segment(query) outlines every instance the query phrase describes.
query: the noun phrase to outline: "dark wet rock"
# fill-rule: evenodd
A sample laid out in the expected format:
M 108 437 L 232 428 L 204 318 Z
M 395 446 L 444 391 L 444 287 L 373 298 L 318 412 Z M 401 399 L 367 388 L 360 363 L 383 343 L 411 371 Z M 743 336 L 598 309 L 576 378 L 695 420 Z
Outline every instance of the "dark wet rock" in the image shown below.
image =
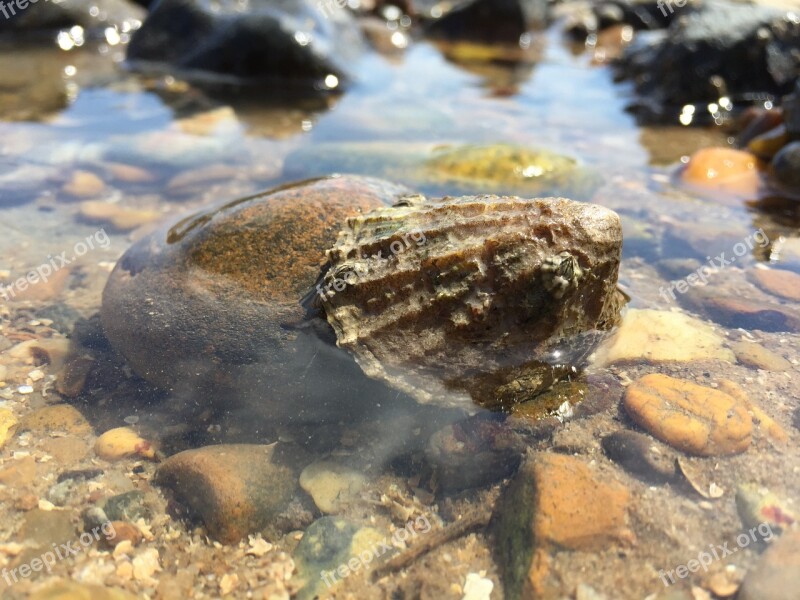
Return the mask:
M 768 93 L 778 95 L 787 93 L 800 72 L 800 62 L 797 57 L 798 26 L 789 14 L 770 7 L 714 0 L 682 8 L 681 18 L 674 19 L 668 29 L 639 36 L 624 54 L 618 65 L 620 76 L 633 80 L 639 97 L 634 108 L 640 120 L 675 123 L 684 105 L 699 104 L 693 122 L 698 124 L 720 116 L 710 115 L 705 107 L 725 96 L 737 102 L 747 95 Z
M 82 516 L 85 531 L 90 531 L 95 528 L 100 527 L 111 521 L 103 509 L 96 506 L 92 506 L 83 511 Z
M 57 482 L 59 483 L 70 480 L 79 481 L 84 481 L 93 479 L 98 477 L 104 473 L 103 469 L 99 468 L 88 468 L 84 469 L 68 470 L 60 473 L 57 478 Z
M 532 29 L 543 29 L 549 21 L 548 4 L 545 0 L 473 0 L 458 7 L 432 23 L 427 29 L 428 35 L 435 38 L 490 43 L 507 43 L 518 44 L 522 35 Z
M 492 526 L 496 545 L 495 552 L 498 563 L 502 569 L 505 597 L 511 600 L 542 597 L 558 597 L 554 590 L 548 588 L 547 554 L 553 550 L 564 549 L 589 551 L 632 542 L 634 538 L 627 526 L 627 511 L 630 495 L 627 489 L 581 459 L 566 455 L 535 453 L 529 457 L 512 480 L 495 508 Z
M 752 140 L 774 129 L 783 123 L 782 115 L 782 111 L 778 109 L 773 109 L 769 110 L 752 107 L 746 110 L 739 119 L 740 132 L 736 139 L 737 147 L 742 148 L 748 146 Z
M 800 586 L 800 530 L 793 530 L 785 533 L 768 548 L 754 568 L 747 574 L 737 596 L 737 600 L 784 600 L 794 594 L 789 590 L 797 590 Z
M 310 600 L 327 595 L 340 582 L 351 574 L 366 569 L 360 558 L 362 552 L 369 552 L 372 560 L 377 559 L 376 552 L 385 552 L 378 545 L 386 542 L 386 533 L 340 517 L 323 517 L 311 524 L 304 533 L 301 541 L 293 553 L 293 558 L 297 567 L 297 578 L 304 582 L 297 598 L 301 600 Z M 352 572 L 348 566 L 353 558 L 357 558 L 358 568 Z
M 792 140 L 800 140 L 800 80 L 795 85 L 794 91 L 783 98 L 782 111 L 771 111 L 773 114 L 772 118 L 782 117 L 782 122 L 786 129 L 787 133 Z
M 602 439 L 602 446 L 605 453 L 609 458 L 637 477 L 649 482 L 658 483 L 665 483 L 675 478 L 675 454 L 669 448 L 646 435 L 637 432 L 626 430 L 620 430 Z
M 525 450 L 524 441 L 501 421 L 480 415 L 449 425 L 434 434 L 430 439 L 425 453 L 429 464 L 433 469 L 438 491 L 459 491 L 470 488 L 482 487 L 503 479 L 509 476 L 517 470 Z
M 139 490 L 134 490 L 113 496 L 107 499 L 103 505 L 103 509 L 109 520 L 116 521 L 135 521 L 141 518 L 147 521 L 152 518 L 152 509 L 147 505 L 144 492 Z
M 146 12 L 139 6 L 126 0 L 70 0 L 66 2 L 38 2 L 34 1 L 25 2 L 26 8 L 19 11 L 19 2 L 6 2 L 3 13 L 12 13 L 11 17 L 0 20 L 0 33 L 13 32 L 29 32 L 68 29 L 74 26 L 82 27 L 84 31 L 80 33 L 80 45 L 82 45 L 84 35 L 104 34 L 107 28 L 115 29 L 119 34 L 137 29 L 144 19 Z
M 133 36 L 128 51 L 128 61 L 137 70 L 174 72 L 185 78 L 212 83 L 247 84 L 266 84 L 277 81 L 294 84 L 301 88 L 334 88 L 351 77 L 352 66 L 363 48 L 363 39 L 352 15 L 346 10 L 323 11 L 322 5 L 314 0 L 253 0 L 244 7 L 234 0 L 226 0 L 212 4 L 197 0 L 161 0 L 155 4 L 141 29 Z M 337 82 L 325 81 L 330 76 L 337 78 Z
M 168 458 L 157 470 L 155 480 L 156 484 L 169 489 L 178 503 L 187 510 L 190 516 L 201 520 L 212 537 L 224 543 L 236 543 L 249 534 L 256 533 L 273 523 L 278 515 L 289 505 L 296 488 L 303 454 L 296 448 L 279 444 L 266 445 L 224 444 L 185 451 Z
M 776 182 L 792 191 L 800 191 L 800 142 L 793 142 L 781 148 L 774 157 L 771 164 L 771 172 Z
M 746 148 L 761 159 L 767 161 L 771 160 L 790 140 L 783 125 L 780 125 L 752 139 Z

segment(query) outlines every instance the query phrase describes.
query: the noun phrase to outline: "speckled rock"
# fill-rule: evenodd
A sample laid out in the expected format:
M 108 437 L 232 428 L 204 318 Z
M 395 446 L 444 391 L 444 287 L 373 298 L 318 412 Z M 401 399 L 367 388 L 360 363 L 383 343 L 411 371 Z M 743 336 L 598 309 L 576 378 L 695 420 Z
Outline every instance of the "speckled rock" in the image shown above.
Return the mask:
M 598 349 L 595 360 L 596 364 L 607 364 L 646 361 L 652 363 L 687 362 L 702 360 L 722 360 L 733 363 L 735 359 L 733 352 L 724 347 L 724 339 L 714 331 L 712 327 L 696 318 L 678 312 L 647 309 L 629 309 L 625 314 L 618 330 Z
M 386 542 L 387 534 L 355 522 L 336 517 L 324 517 L 309 525 L 293 554 L 298 571 L 297 576 L 304 584 L 297 597 L 300 600 L 311 600 L 318 597 L 323 597 L 346 577 L 353 573 L 366 570 L 371 562 L 378 559 L 377 552 L 386 552 L 378 545 Z M 367 560 L 363 562 L 360 557 L 363 553 Z M 351 571 L 350 563 L 355 567 Z
M 20 423 L 20 431 L 33 431 L 39 433 L 64 432 L 78 435 L 91 433 L 92 429 L 85 417 L 74 407 L 68 404 L 57 404 L 43 407 L 25 416 Z
M 224 543 L 236 543 L 249 534 L 258 532 L 272 522 L 278 514 L 286 508 L 296 489 L 298 473 L 296 450 L 276 444 L 268 445 L 231 444 L 205 447 L 179 453 L 171 457 L 160 466 L 155 477 L 156 484 L 169 489 L 177 501 L 202 520 L 211 536 Z
M 323 143 L 301 147 L 289 155 L 285 162 L 285 175 L 295 177 L 307 177 L 335 172 L 377 175 L 393 180 L 402 181 L 431 195 L 451 195 L 455 192 L 467 194 L 485 193 L 488 189 L 497 194 L 513 194 L 526 197 L 562 195 L 577 200 L 589 200 L 602 181 L 599 175 L 573 158 L 545 150 L 512 144 L 465 145 L 453 144 L 412 144 L 358 143 Z
M 752 420 L 743 403 L 724 392 L 660 374 L 650 374 L 637 380 L 627 388 L 624 398 L 624 408 L 634 421 L 657 438 L 686 453 L 703 456 L 716 456 L 741 453 L 750 446 L 752 431 Z
M 236 201 L 182 220 L 172 228 L 165 228 L 137 242 L 119 261 L 104 290 L 101 316 L 106 335 L 115 348 L 123 354 L 138 374 L 159 386 L 170 389 L 181 383 L 234 378 L 237 367 L 262 360 L 276 365 L 296 364 L 298 381 L 317 350 L 316 344 L 303 345 L 307 337 L 292 331 L 291 324 L 301 322 L 305 313 L 299 301 L 313 286 L 325 257 L 325 250 L 334 244 L 340 225 L 348 217 L 391 202 L 408 190 L 378 180 L 343 176 L 310 181 Z M 295 396 L 305 394 L 305 386 Z
M 731 348 L 734 352 L 738 361 L 743 364 L 757 369 L 761 369 L 778 372 L 785 371 L 791 368 L 791 363 L 780 355 L 765 348 L 759 344 L 752 342 L 742 341 L 731 344 Z
M 589 551 L 607 547 L 611 544 L 628 544 L 633 542 L 634 536 L 627 526 L 627 511 L 630 495 L 626 488 L 578 458 L 564 455 L 535 453 L 521 467 L 495 508 L 493 527 L 495 536 L 497 561 L 502 569 L 506 598 L 513 600 L 540 597 L 543 591 L 540 587 L 542 552 L 554 549 L 564 549 Z
M 754 568 L 748 572 L 737 596 L 737 600 L 785 600 L 800 588 L 800 529 L 786 533 L 773 543 L 762 556 Z
M 328 460 L 313 463 L 305 468 L 300 475 L 299 484 L 312 498 L 317 507 L 324 513 L 332 514 L 339 513 L 342 509 L 356 500 L 361 489 L 366 482 L 366 477 L 359 471 L 337 462 Z

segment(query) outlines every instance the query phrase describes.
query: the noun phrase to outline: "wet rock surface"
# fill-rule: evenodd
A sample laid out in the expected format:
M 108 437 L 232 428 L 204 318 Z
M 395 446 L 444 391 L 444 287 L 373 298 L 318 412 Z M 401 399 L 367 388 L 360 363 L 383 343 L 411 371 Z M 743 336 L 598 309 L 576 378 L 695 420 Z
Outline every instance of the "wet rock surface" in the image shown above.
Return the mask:
M 623 545 L 633 542 L 633 535 L 627 526 L 627 510 L 630 497 L 624 486 L 612 481 L 603 481 L 602 475 L 579 458 L 562 455 L 538 453 L 530 456 L 513 479 L 496 507 L 493 527 L 498 558 L 502 566 L 506 598 L 515 599 L 534 597 L 553 592 L 547 589 L 548 562 L 547 553 L 552 547 L 569 550 L 589 550 L 610 544 Z
M 279 445 L 219 445 L 184 451 L 169 458 L 157 471 L 155 482 L 173 492 L 177 501 L 188 509 L 191 516 L 199 517 L 214 538 L 226 543 L 233 543 L 272 524 L 280 513 L 287 507 L 297 485 L 297 456 L 293 450 Z
M 468 405 L 470 400 L 485 406 L 524 401 L 560 378 L 564 365 L 576 365 L 592 346 L 590 336 L 615 326 L 623 300 L 615 286 L 622 238 L 617 215 L 603 208 L 562 199 L 527 199 L 478 196 L 439 200 L 409 199 L 406 205 L 379 210 L 351 220 L 328 255 L 329 262 L 320 283 L 321 303 L 337 337 L 338 346 L 349 349 L 367 375 L 385 380 L 424 403 Z
M 602 440 L 602 446 L 606 455 L 612 460 L 634 475 L 648 481 L 656 483 L 665 483 L 675 478 L 675 456 L 667 449 L 648 436 L 632 431 L 622 430 L 609 435 Z
M 325 15 L 321 3 L 308 0 L 254 0 L 243 10 L 234 0 L 227 0 L 214 5 L 198 0 L 164 0 L 154 6 L 144 24 L 131 41 L 126 58 L 137 69 L 176 73 L 200 82 L 227 84 L 265 84 L 279 82 L 293 84 L 302 90 L 313 91 L 314 84 L 321 85 L 330 75 L 337 79 L 332 88 L 345 81 L 351 73 L 350 63 L 357 59 L 364 44 L 353 18 L 347 10 L 334 10 Z
M 652 374 L 635 381 L 625 392 L 624 407 L 634 421 L 656 437 L 676 448 L 688 453 L 703 456 L 717 456 L 743 452 L 750 446 L 752 431 L 752 420 L 745 405 L 732 396 L 717 390 L 663 375 Z
M 4 12 L 6 16 L 0 23 L 0 34 L 11 32 L 22 34 L 40 33 L 79 26 L 90 36 L 103 36 L 105 29 L 110 28 L 119 32 L 126 32 L 139 27 L 146 13 L 140 6 L 127 0 L 71 0 L 67 2 L 49 2 L 25 4 L 25 8 L 33 8 L 33 10 L 19 10 L 21 7 L 11 3 Z M 82 45 L 84 32 L 80 31 L 80 39 Z
M 453 40 L 463 40 L 471 42 L 518 44 L 521 36 L 530 30 L 545 28 L 549 19 L 549 4 L 543 0 L 470 0 L 433 22 L 427 29 L 427 34 L 432 37 Z
M 676 122 L 684 106 L 699 103 L 718 102 L 722 96 L 735 100 L 749 93 L 787 94 L 798 73 L 798 61 L 790 55 L 796 41 L 796 25 L 789 14 L 768 6 L 719 1 L 711 1 L 695 7 L 684 7 L 682 17 L 673 19 L 668 28 L 639 38 L 623 55 L 618 66 L 621 76 L 633 80 L 640 98 L 633 107 L 637 115 L 643 121 Z M 697 113 L 695 121 L 716 116 Z
M 787 598 L 787 590 L 796 590 L 800 582 L 800 531 L 793 531 L 786 534 L 776 541 L 763 555 L 754 570 L 748 573 L 737 596 L 737 600 L 777 600 Z

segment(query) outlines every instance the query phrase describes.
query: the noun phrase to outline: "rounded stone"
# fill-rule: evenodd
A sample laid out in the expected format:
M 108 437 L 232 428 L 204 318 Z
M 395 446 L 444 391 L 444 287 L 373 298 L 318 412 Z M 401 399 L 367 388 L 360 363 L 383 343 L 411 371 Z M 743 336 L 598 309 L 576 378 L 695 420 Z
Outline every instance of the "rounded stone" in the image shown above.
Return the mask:
M 737 399 L 723 392 L 660 374 L 650 374 L 639 379 L 628 387 L 623 400 L 625 408 L 632 420 L 655 437 L 677 449 L 690 454 L 702 456 L 717 456 L 741 453 L 749 447 L 752 434 L 752 419 L 743 403 Z
M 681 174 L 681 179 L 684 183 L 707 190 L 717 191 L 737 196 L 748 197 L 754 197 L 757 193 L 760 181 L 757 169 L 757 159 L 748 152 L 727 148 L 706 148 L 698 151 L 691 157 L 688 164 Z
M 790 271 L 779 269 L 753 269 L 749 274 L 752 281 L 759 287 L 765 291 L 779 297 L 797 302 L 800 302 L 800 275 Z
M 139 375 L 162 388 L 172 389 L 182 380 L 210 380 L 231 379 L 234 366 L 257 362 L 286 363 L 297 352 L 293 345 L 298 336 L 291 328 L 302 321 L 305 313 L 300 301 L 312 288 L 325 258 L 325 251 L 334 244 L 340 228 L 347 218 L 390 203 L 407 190 L 376 179 L 343 176 L 310 180 L 231 202 L 189 217 L 140 240 L 119 260 L 104 290 L 101 317 L 106 336 Z
M 649 436 L 634 431 L 622 430 L 611 434 L 602 440 L 602 446 L 606 456 L 632 474 L 644 480 L 656 483 L 664 483 L 674 478 L 675 474 L 675 458 L 672 451 L 665 452 L 663 448 Z
M 793 142 L 783 147 L 774 157 L 771 164 L 771 172 L 776 181 L 782 185 L 792 190 L 800 190 L 800 142 Z

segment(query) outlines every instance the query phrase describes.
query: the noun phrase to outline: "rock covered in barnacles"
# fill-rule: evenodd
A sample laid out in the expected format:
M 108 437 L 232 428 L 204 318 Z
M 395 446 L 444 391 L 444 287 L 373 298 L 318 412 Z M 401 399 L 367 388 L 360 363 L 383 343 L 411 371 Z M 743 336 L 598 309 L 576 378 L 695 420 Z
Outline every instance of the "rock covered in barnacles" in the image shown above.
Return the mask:
M 350 218 L 329 254 L 327 267 L 316 288 L 320 302 L 341 346 L 350 350 L 366 374 L 386 381 L 424 403 L 467 406 L 472 400 L 489 408 L 526 400 L 571 370 L 591 348 L 597 332 L 610 329 L 618 320 L 623 299 L 616 286 L 622 241 L 620 221 L 616 213 L 602 207 L 559 198 L 523 199 L 515 197 L 477 196 L 431 200 L 419 196 L 406 198 L 398 205 Z

